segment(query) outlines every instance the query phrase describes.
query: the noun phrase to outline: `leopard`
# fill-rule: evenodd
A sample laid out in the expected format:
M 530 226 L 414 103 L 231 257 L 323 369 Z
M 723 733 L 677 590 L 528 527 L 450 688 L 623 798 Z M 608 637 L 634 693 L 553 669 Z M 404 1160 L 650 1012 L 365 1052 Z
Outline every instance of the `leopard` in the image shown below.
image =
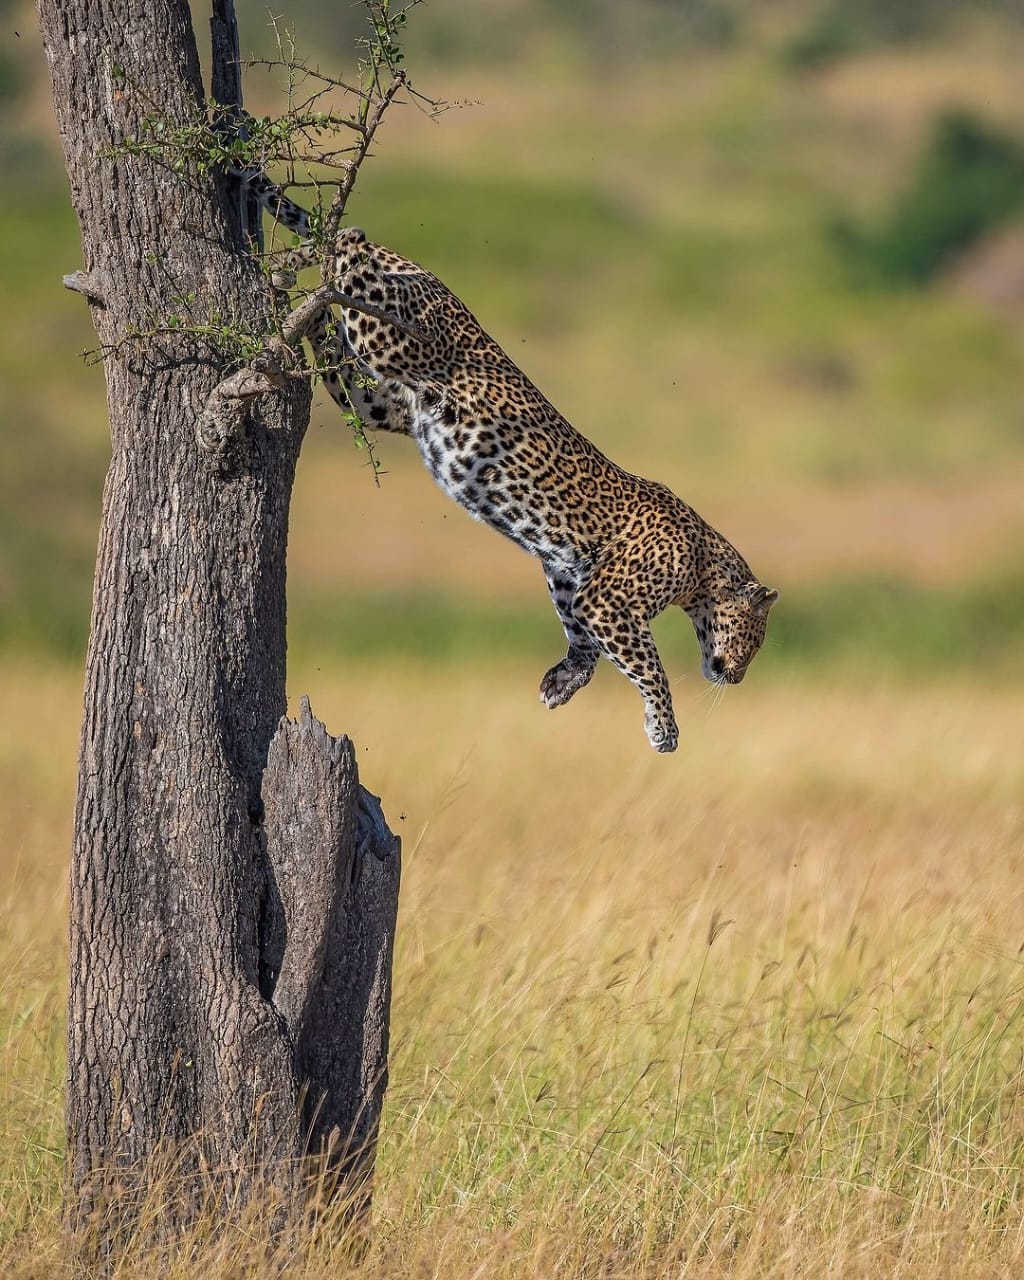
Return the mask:
M 688 615 L 700 646 L 702 676 L 717 686 L 740 684 L 765 638 L 768 614 L 780 593 L 760 582 L 734 545 L 664 484 L 635 475 L 610 459 L 564 418 L 451 290 L 426 268 L 368 239 L 362 228 L 341 228 L 333 248 L 334 285 L 344 300 L 317 313 L 307 333 L 328 392 L 345 413 L 355 413 L 368 429 L 411 437 L 436 484 L 461 507 L 539 560 L 567 643 L 566 654 L 540 679 L 539 698 L 549 710 L 563 706 L 590 682 L 602 656 L 631 681 L 643 698 L 646 739 L 658 753 L 674 752 L 680 742 L 670 685 L 651 631 L 651 620 L 675 605 Z M 276 221 L 299 238 L 298 247 L 269 255 L 273 281 L 280 287 L 294 286 L 298 271 L 321 260 L 311 234 L 311 216 L 259 169 L 247 169 L 237 175 Z

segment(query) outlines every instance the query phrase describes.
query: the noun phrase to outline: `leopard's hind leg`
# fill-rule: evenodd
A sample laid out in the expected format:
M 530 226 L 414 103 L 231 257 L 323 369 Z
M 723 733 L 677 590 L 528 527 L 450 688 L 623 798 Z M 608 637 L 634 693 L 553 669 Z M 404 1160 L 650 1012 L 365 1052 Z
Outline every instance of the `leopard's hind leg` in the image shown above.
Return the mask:
M 598 646 L 583 624 L 573 611 L 573 600 L 576 593 L 576 585 L 570 578 L 546 569 L 545 574 L 550 595 L 564 629 L 568 644 L 566 656 L 546 673 L 540 684 L 540 700 L 550 709 L 563 705 L 591 681 L 600 653 Z

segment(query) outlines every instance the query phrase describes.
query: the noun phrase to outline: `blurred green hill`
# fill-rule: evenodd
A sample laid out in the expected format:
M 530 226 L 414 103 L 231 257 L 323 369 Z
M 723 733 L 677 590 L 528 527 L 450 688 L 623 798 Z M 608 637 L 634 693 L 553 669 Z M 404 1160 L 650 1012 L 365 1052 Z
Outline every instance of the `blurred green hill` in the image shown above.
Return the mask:
M 784 590 L 771 663 L 862 660 L 908 670 L 983 660 L 989 669 L 1014 670 L 1024 632 L 1024 232 L 1018 188 L 1024 27 L 1010 4 L 753 3 L 500 0 L 474 4 L 429 0 L 411 18 L 408 58 L 417 87 L 463 105 L 434 121 L 410 107 L 391 117 L 351 209 L 371 235 L 437 270 L 572 422 L 628 467 L 663 479 L 738 543 L 761 576 Z M 0 278 L 8 303 L 0 318 L 0 645 L 77 652 L 85 636 L 96 520 L 107 452 L 101 371 L 74 358 L 94 341 L 82 300 L 59 287 L 81 256 L 49 115 L 45 77 L 29 7 L 6 3 L 0 52 L 0 104 L 11 127 L 1 133 Z M 329 406 L 319 406 L 302 464 L 292 519 L 292 642 L 300 648 L 362 652 L 371 633 L 391 652 L 439 656 L 558 647 L 538 568 L 435 493 L 407 441 L 382 442 L 386 477 L 378 491 Z M 289 7 L 298 48 L 337 68 L 351 62 L 359 9 L 307 0 Z M 943 248 L 924 273 L 876 270 L 884 255 L 912 257 L 929 238 Z M 240 3 L 244 48 L 270 49 L 265 9 Z M 262 111 L 280 106 L 272 78 L 253 71 L 249 98 Z

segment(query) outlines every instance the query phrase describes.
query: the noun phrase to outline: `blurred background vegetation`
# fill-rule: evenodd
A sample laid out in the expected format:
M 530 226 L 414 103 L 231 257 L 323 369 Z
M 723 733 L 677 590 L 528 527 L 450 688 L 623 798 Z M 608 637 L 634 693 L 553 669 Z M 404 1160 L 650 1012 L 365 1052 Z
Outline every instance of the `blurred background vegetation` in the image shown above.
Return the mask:
M 460 105 L 435 121 L 408 105 L 389 118 L 351 208 L 370 235 L 436 270 L 576 426 L 624 465 L 667 483 L 738 544 L 759 575 L 783 591 L 760 670 L 844 666 L 906 674 L 969 666 L 987 674 L 1014 675 L 1024 639 L 1024 22 L 1012 0 L 686 0 L 429 0 L 412 16 L 406 53 L 416 87 Z M 77 657 L 84 648 L 101 485 L 108 454 L 101 371 L 74 358 L 94 341 L 83 300 L 59 285 L 81 262 L 29 3 L 1 0 L 0 277 L 6 302 L 0 320 L 0 649 Z M 385 476 L 379 489 L 332 406 L 318 402 L 295 493 L 291 561 L 291 646 L 310 660 L 374 654 L 442 660 L 556 656 L 562 639 L 537 566 L 435 492 L 408 441 L 381 439 Z M 330 0 L 295 0 L 285 8 L 299 51 L 335 72 L 351 65 L 362 11 Z M 238 0 L 243 48 L 266 54 L 273 46 L 267 11 L 253 0 Z M 682 618 L 662 620 L 658 633 L 676 670 L 693 665 L 693 642 Z M 280 86 L 266 72 L 252 71 L 247 91 L 254 110 L 281 110 Z

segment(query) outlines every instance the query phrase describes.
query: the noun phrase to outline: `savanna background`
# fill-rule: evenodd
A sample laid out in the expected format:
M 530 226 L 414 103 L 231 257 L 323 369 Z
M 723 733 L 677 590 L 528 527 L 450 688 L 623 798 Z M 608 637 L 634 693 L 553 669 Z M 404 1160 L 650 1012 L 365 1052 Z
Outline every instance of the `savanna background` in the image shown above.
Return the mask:
M 680 751 L 662 759 L 647 748 L 637 693 L 608 668 L 565 710 L 544 712 L 535 684 L 563 647 L 537 565 L 443 499 L 407 442 L 382 438 L 380 486 L 333 407 L 318 400 L 294 496 L 290 569 L 290 691 L 357 740 L 362 772 L 406 842 L 389 1092 L 368 1274 L 384 1277 L 1018 1276 L 1024 1267 L 1024 696 L 1024 18 L 1012 0 L 689 0 L 431 0 L 412 15 L 406 49 L 416 87 L 462 104 L 436 120 L 410 106 L 392 113 L 350 208 L 371 235 L 438 271 L 569 419 L 624 465 L 665 481 L 739 545 L 761 578 L 781 591 L 766 645 L 743 686 L 709 698 L 688 621 L 677 613 L 656 625 L 681 721 Z M 0 1273 L 18 1277 L 60 1275 L 65 879 L 94 541 L 107 448 L 101 371 L 75 358 L 94 341 L 83 300 L 59 285 L 81 263 L 30 5 L 3 0 L 0 39 L 0 379 Z M 263 1274 L 246 1233 L 232 1227 L 159 1262 L 128 1258 L 123 1275 Z M 338 70 L 351 63 L 360 12 L 322 0 L 291 0 L 297 49 Z M 288 1275 L 336 1275 L 348 1265 L 322 1240 L 287 1258 Z M 266 10 L 239 0 L 243 49 L 271 49 Z M 247 94 L 254 110 L 281 109 L 273 77 L 252 71 Z

